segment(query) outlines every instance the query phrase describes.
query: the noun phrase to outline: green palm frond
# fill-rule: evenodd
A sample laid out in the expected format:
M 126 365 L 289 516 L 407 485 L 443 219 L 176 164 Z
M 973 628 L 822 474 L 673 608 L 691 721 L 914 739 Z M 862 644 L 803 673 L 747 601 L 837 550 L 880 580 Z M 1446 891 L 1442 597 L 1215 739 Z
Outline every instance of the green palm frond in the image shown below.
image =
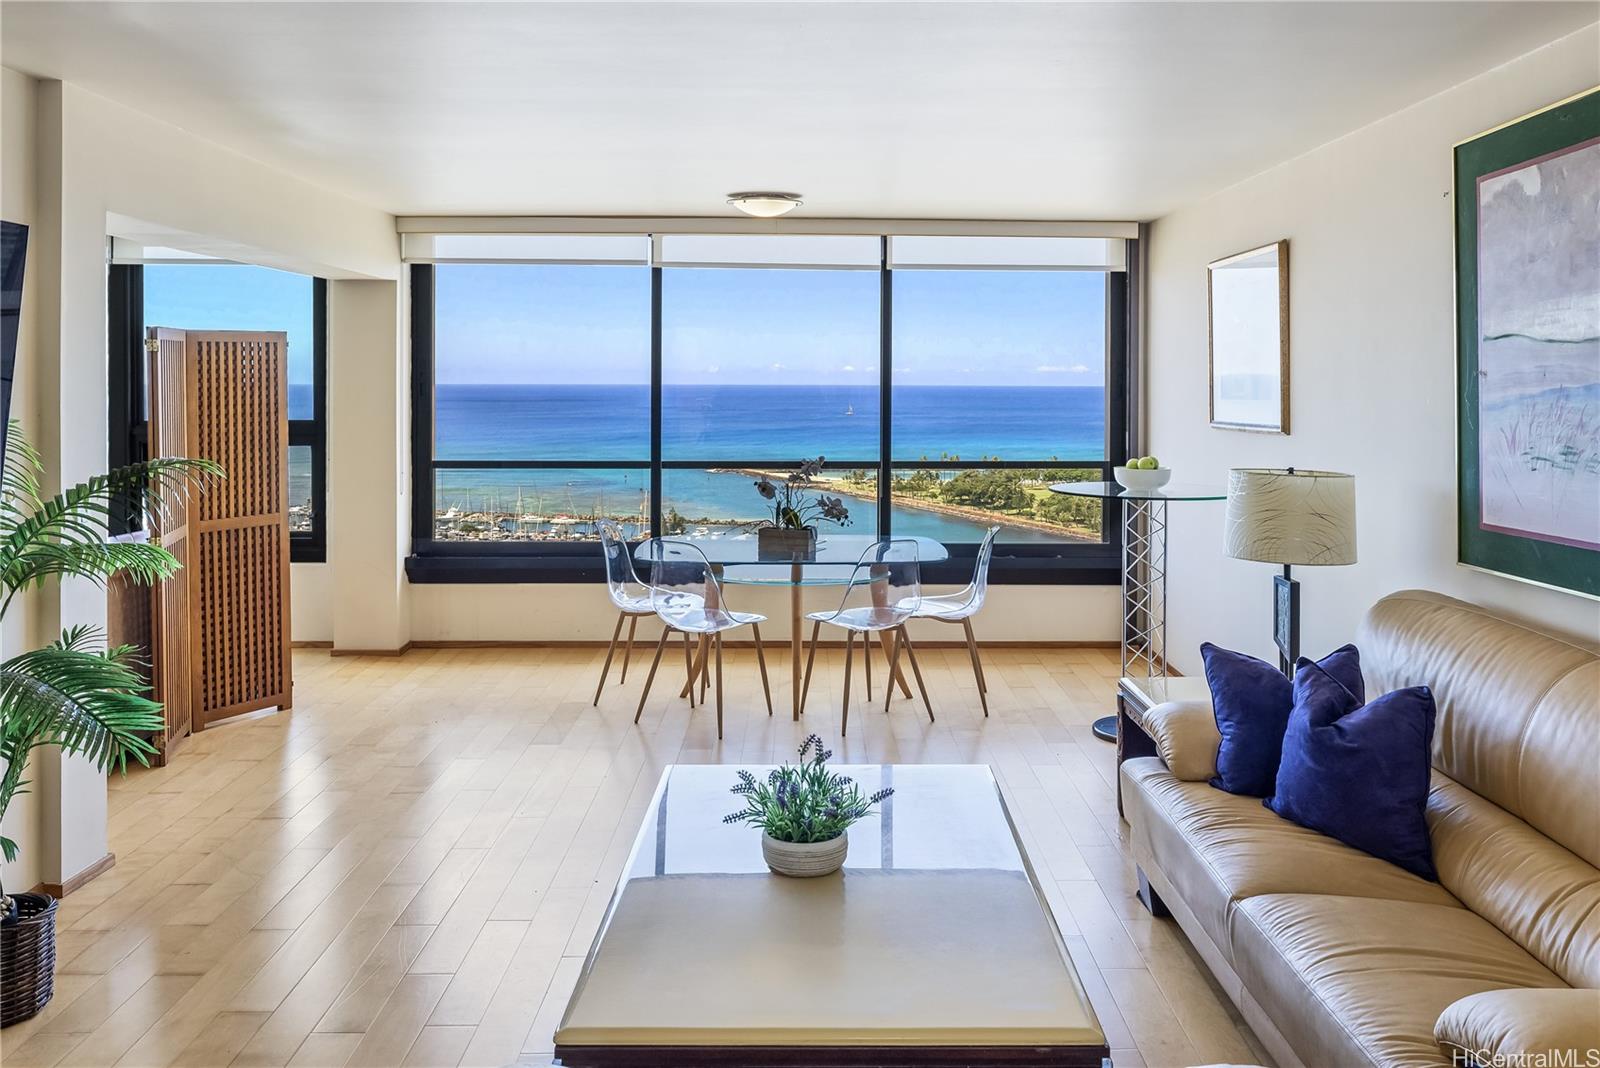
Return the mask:
M 149 527 L 159 531 L 172 501 L 225 474 L 217 464 L 205 460 L 162 458 L 128 466 L 88 479 L 48 499 L 40 499 L 43 468 L 39 455 L 12 422 L 0 475 L 0 618 L 18 592 L 54 576 L 74 576 L 101 583 L 119 572 L 147 585 L 172 576 L 180 565 L 168 550 L 152 544 L 108 541 L 108 529 L 114 511 L 135 500 Z M 105 648 L 100 629 L 81 625 L 64 631 L 57 641 L 0 662 L 0 801 L 0 817 L 14 795 L 25 790 L 24 769 L 32 749 L 49 744 L 88 758 L 102 771 L 125 768 L 129 756 L 144 765 L 158 750 L 145 736 L 164 730 L 160 704 L 149 699 L 132 647 Z M 0 857 L 15 859 L 16 843 L 0 836 Z
M 172 574 L 178 562 L 157 546 L 106 542 L 113 503 L 133 492 L 141 492 L 146 520 L 158 530 L 171 497 L 201 486 L 206 478 L 222 476 L 221 468 L 211 461 L 176 458 L 161 458 L 117 469 L 85 481 L 37 505 L 29 515 L 19 518 L 20 512 L 0 509 L 0 587 L 4 592 L 0 613 L 16 593 L 53 575 L 75 575 L 101 581 L 124 569 L 137 581 L 151 583 Z

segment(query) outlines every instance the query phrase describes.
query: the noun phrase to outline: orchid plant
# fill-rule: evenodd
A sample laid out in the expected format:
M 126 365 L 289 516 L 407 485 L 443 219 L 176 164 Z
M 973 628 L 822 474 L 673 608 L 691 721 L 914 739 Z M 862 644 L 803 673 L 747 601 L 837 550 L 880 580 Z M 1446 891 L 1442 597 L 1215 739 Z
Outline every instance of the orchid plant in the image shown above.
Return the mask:
M 758 780 L 749 770 L 738 771 L 738 782 L 730 790 L 744 799 L 746 807 L 723 818 L 725 824 L 746 823 L 763 829 L 772 838 L 789 843 L 811 843 L 832 840 L 844 834 L 850 825 L 867 815 L 873 807 L 894 793 L 892 786 L 865 796 L 850 777 L 827 770 L 826 762 L 834 754 L 825 748 L 821 736 L 810 734 L 799 749 L 800 764 L 782 766 L 769 772 L 765 780 Z
M 822 469 L 826 457 L 819 456 L 815 460 L 805 460 L 779 484 L 764 475 L 754 483 L 756 490 L 766 500 L 772 503 L 772 518 L 761 522 L 777 529 L 808 529 L 820 519 L 846 526 L 850 523 L 849 512 L 841 498 L 820 493 L 810 496 L 805 492 L 815 485 L 815 478 Z

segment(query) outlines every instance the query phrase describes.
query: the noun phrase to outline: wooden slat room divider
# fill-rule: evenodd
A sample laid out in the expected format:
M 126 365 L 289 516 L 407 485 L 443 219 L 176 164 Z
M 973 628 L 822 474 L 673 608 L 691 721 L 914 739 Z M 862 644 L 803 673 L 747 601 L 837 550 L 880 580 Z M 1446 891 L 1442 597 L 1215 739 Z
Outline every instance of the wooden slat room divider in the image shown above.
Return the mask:
M 175 621 L 187 596 L 188 639 L 161 631 L 164 643 L 186 645 L 193 726 L 196 731 L 224 718 L 267 707 L 290 707 L 292 690 L 289 632 L 289 533 L 287 503 L 287 337 L 282 332 L 152 331 L 152 335 L 178 334 L 183 340 L 182 386 L 151 375 L 152 429 L 160 406 L 170 415 L 181 395 L 185 442 L 159 442 L 163 454 L 200 456 L 218 462 L 228 475 L 188 501 L 188 591 L 173 591 L 170 606 L 163 595 L 164 620 Z

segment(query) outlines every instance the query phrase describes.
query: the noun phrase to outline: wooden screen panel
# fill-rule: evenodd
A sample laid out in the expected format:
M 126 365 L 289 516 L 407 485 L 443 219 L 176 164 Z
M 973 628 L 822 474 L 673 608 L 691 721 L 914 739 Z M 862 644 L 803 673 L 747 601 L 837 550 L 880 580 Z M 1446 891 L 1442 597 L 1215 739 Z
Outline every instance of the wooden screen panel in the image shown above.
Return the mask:
M 287 505 L 287 339 L 284 333 L 187 332 L 189 425 L 194 455 L 214 459 L 228 475 L 195 500 L 194 542 L 199 582 L 191 609 L 194 626 L 191 650 L 191 676 L 196 730 L 232 715 L 268 707 L 290 707 L 292 687 L 289 635 L 289 531 Z
M 152 525 L 151 538 L 178 558 L 181 570 L 150 592 L 150 619 L 153 698 L 163 704 L 167 730 L 158 742 L 159 762 L 164 764 L 184 736 L 194 728 L 191 658 L 193 627 L 190 609 L 199 577 L 192 550 L 191 521 L 194 504 L 190 497 L 182 494 L 171 499 Z M 149 385 L 148 439 L 150 456 L 195 456 L 189 433 L 188 406 L 188 373 L 185 332 L 153 327 L 149 332 L 147 381 Z

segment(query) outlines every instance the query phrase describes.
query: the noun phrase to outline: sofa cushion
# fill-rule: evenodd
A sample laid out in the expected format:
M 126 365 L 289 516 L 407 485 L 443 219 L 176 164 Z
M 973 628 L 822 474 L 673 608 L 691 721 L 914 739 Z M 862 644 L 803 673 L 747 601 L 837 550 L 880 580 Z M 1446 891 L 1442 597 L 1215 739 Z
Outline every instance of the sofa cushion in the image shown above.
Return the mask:
M 1155 757 L 1130 759 L 1122 764 L 1123 798 L 1136 853 L 1158 869 L 1224 953 L 1229 945 L 1228 916 L 1234 901 L 1260 894 L 1320 893 L 1380 897 L 1459 908 L 1459 903 L 1442 887 L 1275 815 L 1254 798 L 1233 795 L 1201 783 L 1180 781 Z
M 1359 639 L 1369 686 L 1378 693 L 1415 685 L 1429 685 L 1438 706 L 1434 767 L 1475 793 L 1505 809 L 1592 865 L 1600 868 L 1600 819 L 1596 819 L 1594 798 L 1600 795 L 1600 655 L 1590 649 L 1493 615 L 1489 610 L 1434 593 L 1412 590 L 1389 595 L 1378 602 L 1364 618 Z
M 1600 871 L 1514 816 L 1436 771 L 1428 809 L 1430 835 L 1441 883 L 1466 906 L 1499 928 L 1572 986 L 1600 988 Z M 1591 794 L 1590 807 L 1600 804 Z
M 1484 1063 L 1510 1063 L 1583 1064 L 1590 1051 L 1600 1050 L 1600 989 L 1525 989 L 1493 990 L 1471 995 L 1449 1005 L 1436 1022 L 1434 1034 L 1447 1055 L 1460 1054 Z
M 1255 657 L 1203 642 L 1201 646 L 1204 670 L 1221 739 L 1217 756 L 1217 774 L 1211 784 L 1232 793 L 1263 797 L 1273 793 L 1286 729 L 1295 700 L 1291 681 L 1276 667 Z M 1316 662 L 1353 692 L 1360 702 L 1364 697 L 1359 655 L 1354 646 L 1345 645 Z
M 1412 687 L 1385 694 L 1366 704 L 1322 666 L 1301 658 L 1298 662 L 1294 685 L 1295 704 L 1284 739 L 1274 794 L 1265 801 L 1269 808 L 1291 821 L 1334 837 L 1355 848 L 1395 864 L 1425 879 L 1436 880 L 1425 814 L 1431 776 L 1429 757 L 1436 709 L 1428 687 Z
M 1481 917 L 1464 908 L 1415 902 L 1319 894 L 1271 894 L 1243 900 L 1232 915 L 1232 963 L 1244 984 L 1301 1059 L 1311 1065 L 1443 1066 L 1449 1063 L 1433 1034 L 1434 1023 L 1447 1006 L 1468 995 L 1503 988 L 1565 988 L 1563 981 Z
M 1177 778 L 1187 781 L 1207 782 L 1217 774 L 1216 761 L 1221 738 L 1209 701 L 1188 700 L 1167 702 L 1153 706 L 1141 716 L 1141 724 L 1154 743 L 1162 760 Z

